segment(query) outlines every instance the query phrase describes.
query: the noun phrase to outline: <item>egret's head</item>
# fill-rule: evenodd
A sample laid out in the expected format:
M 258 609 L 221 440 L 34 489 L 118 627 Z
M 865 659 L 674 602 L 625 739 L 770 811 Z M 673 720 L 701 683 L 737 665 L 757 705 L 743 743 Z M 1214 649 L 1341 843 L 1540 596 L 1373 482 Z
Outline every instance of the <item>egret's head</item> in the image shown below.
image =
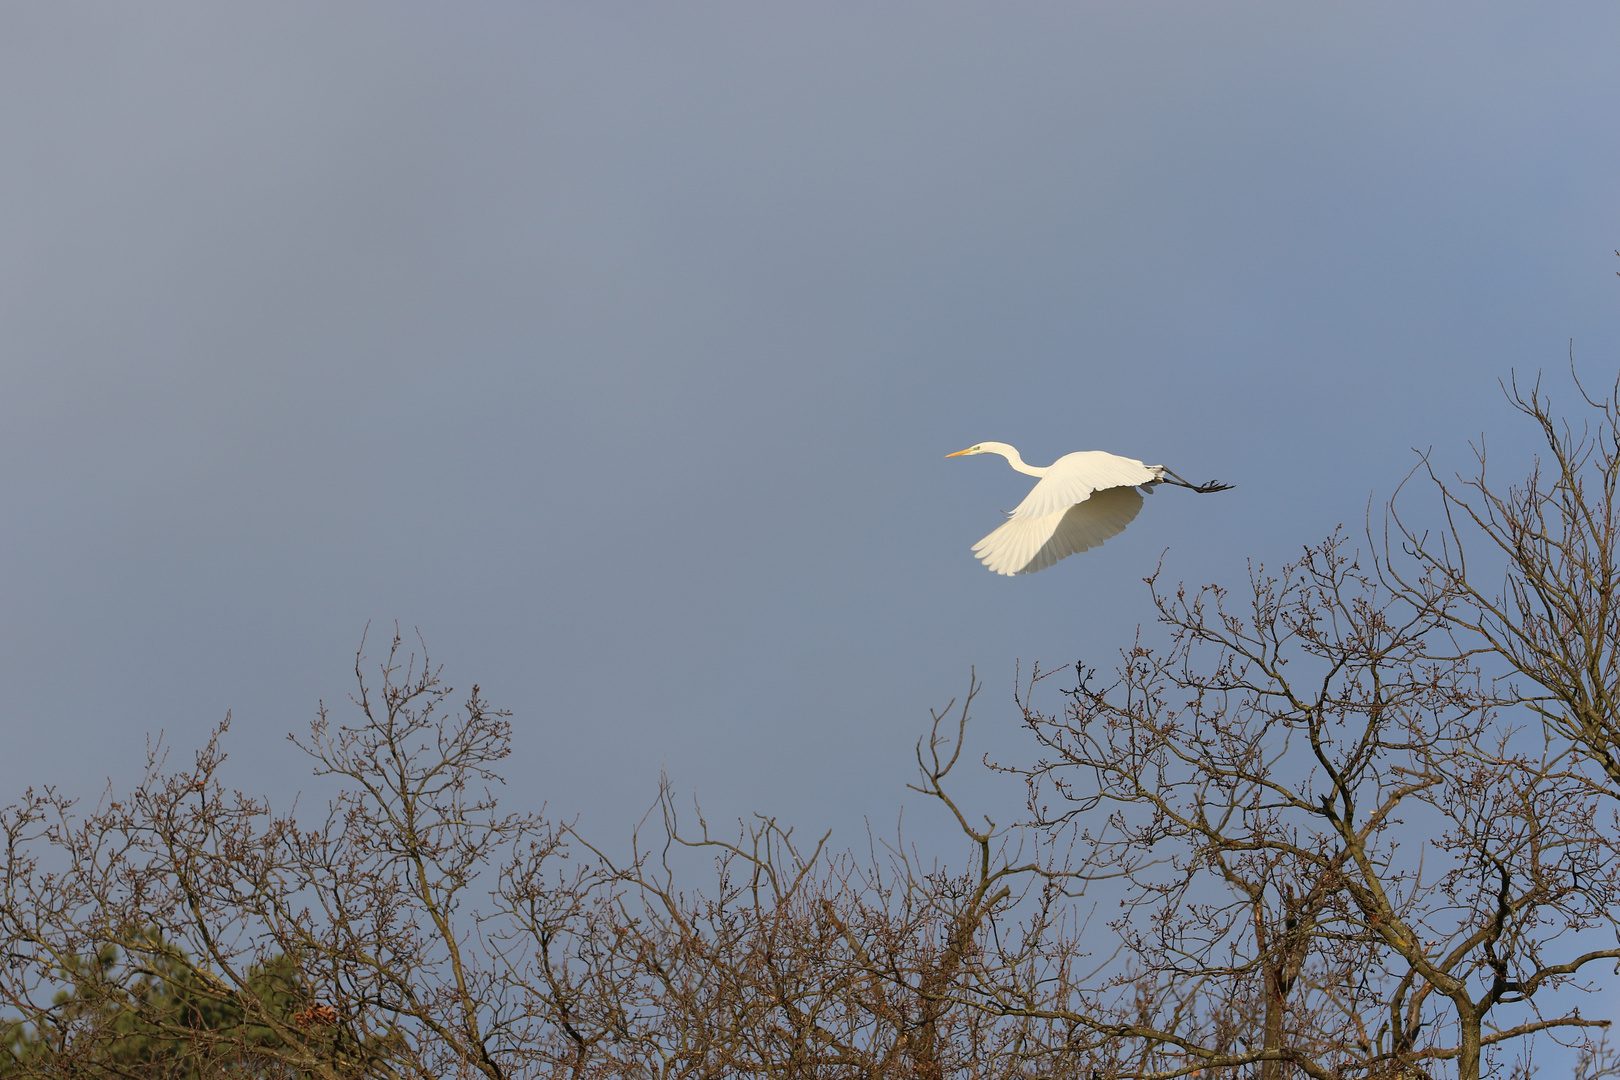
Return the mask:
M 969 448 L 946 455 L 948 457 L 971 455 L 981 454 L 987 452 L 987 447 L 983 444 L 976 444 Z

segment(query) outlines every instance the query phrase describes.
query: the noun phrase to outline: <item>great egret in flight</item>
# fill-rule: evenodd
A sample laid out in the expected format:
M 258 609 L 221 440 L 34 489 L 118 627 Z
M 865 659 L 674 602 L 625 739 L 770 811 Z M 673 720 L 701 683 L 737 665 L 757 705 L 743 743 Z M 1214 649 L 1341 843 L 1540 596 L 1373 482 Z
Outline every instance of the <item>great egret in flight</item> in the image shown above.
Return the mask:
M 1162 482 L 1204 493 L 1229 489 L 1231 485 L 1214 482 L 1194 486 L 1163 467 L 1097 450 L 1066 454 L 1047 468 L 1026 464 L 1013 446 L 997 442 L 982 442 L 946 457 L 992 453 L 1004 456 L 1015 470 L 1041 479 L 1009 515 L 1008 520 L 973 546 L 973 552 L 991 571 L 1006 575 L 1034 573 L 1072 554 L 1096 547 L 1125 529 L 1144 504 L 1138 489 L 1150 492 Z

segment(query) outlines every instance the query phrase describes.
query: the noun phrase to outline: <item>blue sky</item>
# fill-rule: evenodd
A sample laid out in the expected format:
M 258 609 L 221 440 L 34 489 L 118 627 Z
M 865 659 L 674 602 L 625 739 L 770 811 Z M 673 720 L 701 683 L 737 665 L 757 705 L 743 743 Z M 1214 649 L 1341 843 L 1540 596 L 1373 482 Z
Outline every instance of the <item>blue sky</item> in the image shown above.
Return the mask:
M 1561 371 L 1568 349 L 1602 379 L 1615 370 L 1620 232 L 1620 11 L 1610 5 L 974 4 L 0 6 L 0 499 L 0 700 L 7 736 L 0 786 L 52 783 L 87 793 L 135 778 L 149 731 L 187 749 L 230 709 L 236 781 L 286 800 L 308 773 L 281 738 L 346 693 L 362 628 L 418 627 L 451 679 L 516 712 L 510 799 L 619 836 L 654 797 L 660 769 L 719 818 L 760 810 L 858 842 L 862 821 L 893 822 L 921 724 L 978 670 L 986 684 L 974 750 L 1013 759 L 1025 750 L 1010 703 L 1015 664 L 1106 663 L 1150 614 L 1143 575 L 1241 584 L 1250 560 L 1278 562 L 1384 500 L 1424 446 L 1455 467 L 1482 431 L 1508 470 L 1527 464 L 1530 445 L 1496 388 L 1509 369 Z M 1028 487 L 997 458 L 942 459 L 986 438 L 1015 443 L 1032 462 L 1099 448 L 1238 484 L 1220 497 L 1162 490 L 1121 538 L 1030 578 L 995 578 L 967 550 Z

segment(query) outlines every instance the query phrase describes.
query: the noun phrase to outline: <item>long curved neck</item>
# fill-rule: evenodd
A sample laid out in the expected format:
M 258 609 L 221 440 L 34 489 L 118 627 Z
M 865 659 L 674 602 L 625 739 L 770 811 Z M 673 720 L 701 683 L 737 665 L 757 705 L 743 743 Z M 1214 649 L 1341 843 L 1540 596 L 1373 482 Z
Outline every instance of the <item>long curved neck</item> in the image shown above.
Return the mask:
M 1040 467 L 1029 465 L 1023 461 L 1017 449 L 1011 445 L 999 443 L 982 443 L 984 451 L 996 453 L 1006 458 L 1013 469 L 1021 473 L 1037 477 L 1043 477 L 1050 471 L 1050 466 Z

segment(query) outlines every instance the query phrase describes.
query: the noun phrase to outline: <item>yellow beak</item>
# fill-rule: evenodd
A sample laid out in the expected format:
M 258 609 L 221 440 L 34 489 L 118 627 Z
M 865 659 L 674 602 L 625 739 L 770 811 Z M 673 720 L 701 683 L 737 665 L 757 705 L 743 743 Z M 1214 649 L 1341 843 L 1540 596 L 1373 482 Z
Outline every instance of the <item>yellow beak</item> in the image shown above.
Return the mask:
M 964 450 L 945 455 L 947 457 L 961 456 L 969 453 L 970 448 Z

